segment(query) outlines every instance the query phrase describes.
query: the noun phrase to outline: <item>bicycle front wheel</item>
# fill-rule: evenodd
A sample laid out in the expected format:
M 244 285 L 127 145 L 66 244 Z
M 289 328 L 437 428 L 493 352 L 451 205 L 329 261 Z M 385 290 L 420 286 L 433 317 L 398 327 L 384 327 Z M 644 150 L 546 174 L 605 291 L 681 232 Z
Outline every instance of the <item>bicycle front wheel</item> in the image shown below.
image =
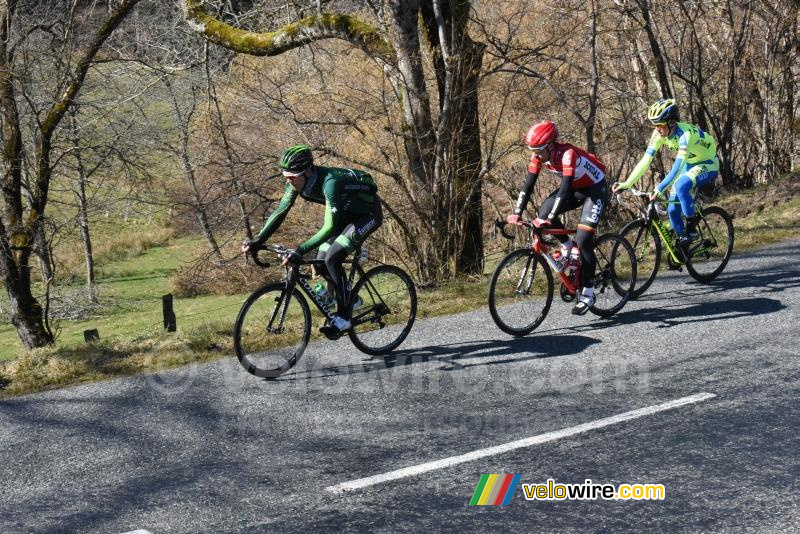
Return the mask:
M 732 254 L 734 239 L 734 231 L 731 217 L 720 207 L 713 206 L 703 210 L 703 214 L 697 226 L 700 236 L 698 240 L 690 246 L 689 257 L 686 262 L 686 268 L 690 275 L 698 281 L 704 283 L 710 282 L 723 271 Z
M 507 255 L 497 267 L 490 282 L 488 299 L 490 313 L 497 326 L 503 331 L 514 336 L 524 336 L 539 326 L 546 316 L 551 306 L 554 290 L 553 276 L 543 257 L 529 249 L 519 249 Z
M 311 330 L 311 317 L 308 304 L 297 289 L 287 292 L 285 284 L 276 283 L 267 285 L 255 291 L 244 303 L 237 318 L 234 329 L 234 345 L 237 356 L 241 364 L 249 373 L 262 378 L 276 378 L 295 365 L 308 344 Z
M 627 224 L 620 230 L 619 234 L 630 243 L 634 251 L 637 266 L 636 281 L 630 298 L 634 299 L 639 297 L 652 285 L 658 272 L 661 258 L 661 242 L 655 228 L 645 226 L 645 219 L 637 219 Z
M 364 353 L 375 356 L 389 353 L 396 348 L 404 341 L 411 329 L 415 320 L 417 308 L 417 299 L 415 287 L 410 277 L 400 268 L 389 265 L 381 265 L 370 270 L 354 285 L 352 301 L 361 300 L 361 305 L 356 309 L 351 311 L 352 328 L 347 332 L 353 344 Z
M 592 279 L 595 298 L 595 304 L 589 309 L 594 314 L 603 317 L 611 316 L 623 308 L 633 293 L 637 275 L 637 266 L 636 257 L 633 249 L 626 239 L 617 234 L 609 233 L 596 238 L 594 248 L 597 261 L 595 275 Z

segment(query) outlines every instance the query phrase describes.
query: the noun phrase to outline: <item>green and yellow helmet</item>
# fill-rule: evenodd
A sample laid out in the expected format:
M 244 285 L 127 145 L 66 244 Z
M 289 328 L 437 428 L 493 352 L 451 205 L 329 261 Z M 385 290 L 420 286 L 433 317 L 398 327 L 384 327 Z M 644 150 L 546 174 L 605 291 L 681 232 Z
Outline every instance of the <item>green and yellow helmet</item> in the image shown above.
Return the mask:
M 284 150 L 280 158 L 279 165 L 280 169 L 286 174 L 299 174 L 306 170 L 313 165 L 313 154 L 310 146 L 302 144 L 292 146 Z
M 655 125 L 664 124 L 668 121 L 673 120 L 677 121 L 680 120 L 679 109 L 674 99 L 661 99 L 650 106 L 648 110 L 648 120 Z

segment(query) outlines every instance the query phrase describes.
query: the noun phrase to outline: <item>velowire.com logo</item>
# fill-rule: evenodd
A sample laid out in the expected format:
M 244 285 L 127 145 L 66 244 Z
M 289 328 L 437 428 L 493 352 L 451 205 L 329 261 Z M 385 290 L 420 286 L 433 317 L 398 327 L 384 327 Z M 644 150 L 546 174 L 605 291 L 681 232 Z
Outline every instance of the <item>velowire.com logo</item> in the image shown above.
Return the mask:
M 510 503 L 521 476 L 520 474 L 483 474 L 480 479 L 472 498 L 469 505 L 506 505 Z

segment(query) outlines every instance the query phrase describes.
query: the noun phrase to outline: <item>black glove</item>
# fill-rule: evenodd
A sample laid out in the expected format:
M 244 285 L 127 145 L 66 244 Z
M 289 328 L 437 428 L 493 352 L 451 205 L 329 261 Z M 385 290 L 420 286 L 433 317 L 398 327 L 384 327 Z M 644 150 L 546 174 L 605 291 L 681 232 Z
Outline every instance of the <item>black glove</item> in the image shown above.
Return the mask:
M 263 244 L 263 240 L 258 238 L 253 239 L 245 239 L 242 244 L 243 249 L 247 248 L 249 252 L 253 253 L 257 251 Z
M 302 255 L 295 250 L 288 249 L 282 256 L 282 258 L 288 260 L 289 263 L 294 264 L 299 264 L 302 260 Z

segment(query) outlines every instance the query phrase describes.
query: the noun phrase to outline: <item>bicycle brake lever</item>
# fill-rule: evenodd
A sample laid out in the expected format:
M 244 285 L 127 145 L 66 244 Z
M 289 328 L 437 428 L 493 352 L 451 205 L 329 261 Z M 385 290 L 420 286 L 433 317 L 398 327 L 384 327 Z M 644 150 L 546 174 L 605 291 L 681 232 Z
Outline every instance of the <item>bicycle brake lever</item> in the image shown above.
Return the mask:
M 499 219 L 495 219 L 494 225 L 496 229 L 498 229 L 502 236 L 509 240 L 513 240 L 515 236 L 506 232 L 505 229 L 508 223 Z

